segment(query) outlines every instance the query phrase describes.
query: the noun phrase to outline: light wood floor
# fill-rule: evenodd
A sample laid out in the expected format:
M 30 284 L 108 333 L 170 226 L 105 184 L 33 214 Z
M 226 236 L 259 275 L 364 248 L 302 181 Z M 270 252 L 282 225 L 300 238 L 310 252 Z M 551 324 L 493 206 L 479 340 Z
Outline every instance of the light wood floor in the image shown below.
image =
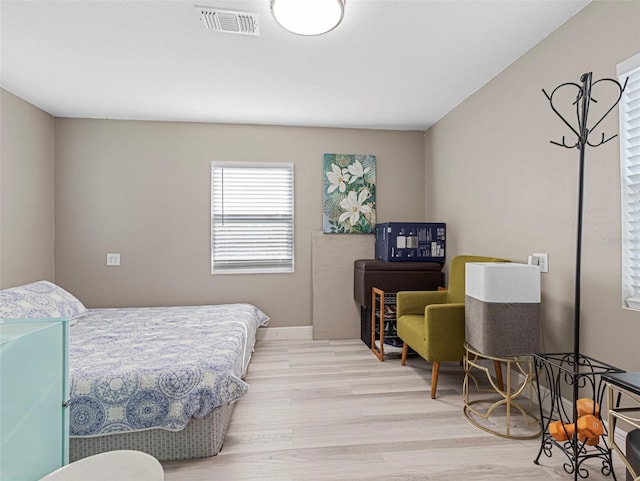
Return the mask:
M 486 433 L 468 423 L 463 417 L 461 388 L 464 376 L 462 368 L 456 363 L 442 364 L 437 399 L 429 399 L 430 365 L 415 356 L 402 368 L 398 356 L 379 362 L 360 340 L 328 341 L 297 341 L 259 341 L 248 371 L 249 393 L 237 402 L 222 451 L 218 456 L 199 460 L 165 463 L 165 480 L 189 481 L 221 480 L 230 481 L 385 481 L 532 480 L 575 479 L 563 471 L 564 456 L 556 451 L 550 459 L 542 455 L 540 466 L 533 463 L 540 446 L 540 440 L 511 440 Z M 589 463 L 589 481 L 609 480 L 614 478 L 601 475 L 599 461 Z M 622 463 L 614 457 L 617 480 L 624 481 Z

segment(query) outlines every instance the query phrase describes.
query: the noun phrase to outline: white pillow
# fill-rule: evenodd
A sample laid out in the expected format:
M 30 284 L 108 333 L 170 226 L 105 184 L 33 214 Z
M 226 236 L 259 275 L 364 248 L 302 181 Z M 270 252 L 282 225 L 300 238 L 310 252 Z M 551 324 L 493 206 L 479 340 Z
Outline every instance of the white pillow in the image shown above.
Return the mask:
M 60 287 L 48 281 L 40 281 L 0 291 L 0 318 L 13 319 L 65 318 L 70 319 L 82 316 L 87 313 L 87 308 L 75 297 Z

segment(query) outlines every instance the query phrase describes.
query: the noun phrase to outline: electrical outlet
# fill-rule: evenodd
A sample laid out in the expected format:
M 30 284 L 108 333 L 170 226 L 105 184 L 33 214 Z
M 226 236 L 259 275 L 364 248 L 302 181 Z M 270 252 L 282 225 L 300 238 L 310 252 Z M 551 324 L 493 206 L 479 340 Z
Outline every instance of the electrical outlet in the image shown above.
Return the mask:
M 120 266 L 120 254 L 118 253 L 107 253 L 107 261 L 106 259 L 107 266 Z
M 543 273 L 548 273 L 549 269 L 549 260 L 548 253 L 533 253 L 533 259 L 538 262 L 534 262 L 540 267 L 540 272 Z

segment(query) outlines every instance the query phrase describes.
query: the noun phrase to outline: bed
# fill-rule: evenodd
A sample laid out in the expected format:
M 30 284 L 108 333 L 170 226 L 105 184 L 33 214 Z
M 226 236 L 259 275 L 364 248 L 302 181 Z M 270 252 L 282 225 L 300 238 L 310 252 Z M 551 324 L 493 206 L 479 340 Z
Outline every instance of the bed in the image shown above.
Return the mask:
M 64 317 L 71 319 L 69 353 L 70 393 L 69 411 L 70 427 L 70 462 L 100 452 L 118 449 L 135 449 L 147 452 L 162 461 L 196 458 L 215 455 L 220 451 L 231 417 L 234 403 L 246 393 L 249 387 L 244 380 L 254 346 L 257 328 L 267 323 L 268 316 L 251 304 L 240 304 L 112 309 L 87 309 L 72 295 L 50 282 L 40 282 L 0 291 L 0 316 L 4 318 L 41 318 Z

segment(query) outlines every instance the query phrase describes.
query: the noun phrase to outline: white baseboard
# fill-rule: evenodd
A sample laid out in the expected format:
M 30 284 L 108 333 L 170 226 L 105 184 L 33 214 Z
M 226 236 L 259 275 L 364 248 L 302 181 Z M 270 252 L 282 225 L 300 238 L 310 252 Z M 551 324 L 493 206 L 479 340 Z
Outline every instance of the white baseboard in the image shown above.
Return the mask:
M 287 340 L 291 339 L 304 340 L 313 340 L 313 326 L 293 326 L 291 327 L 260 327 L 257 331 L 256 340 Z

